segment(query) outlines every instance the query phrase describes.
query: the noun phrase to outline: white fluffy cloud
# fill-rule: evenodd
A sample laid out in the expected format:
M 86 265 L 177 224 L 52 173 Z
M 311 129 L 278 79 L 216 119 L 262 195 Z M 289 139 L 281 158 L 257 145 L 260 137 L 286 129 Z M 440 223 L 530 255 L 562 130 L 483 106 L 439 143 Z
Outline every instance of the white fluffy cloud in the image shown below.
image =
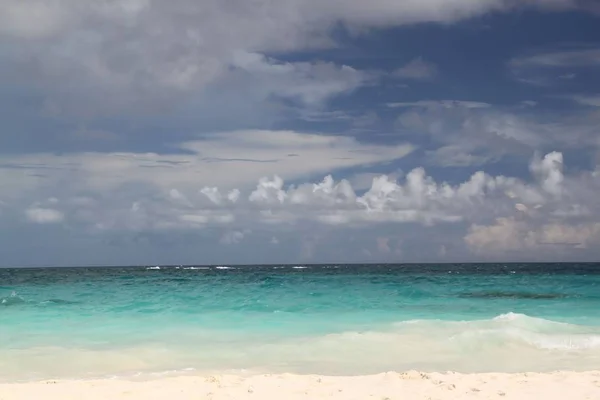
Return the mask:
M 600 174 L 596 171 L 570 175 L 564 173 L 562 153 L 552 152 L 542 157 L 533 156 L 530 166 L 532 181 L 477 172 L 464 182 L 457 184 L 437 182 L 420 167 L 409 172 L 399 181 L 385 174 L 373 177 L 369 190 L 359 194 L 347 179 L 335 180 L 330 174 L 318 183 L 287 184 L 279 175 L 260 178 L 254 188 L 222 189 L 216 186 L 205 186 L 192 191 L 187 188 L 156 188 L 143 198 L 122 188 L 113 188 L 110 197 L 103 197 L 99 191 L 92 198 L 61 196 L 24 211 L 31 222 L 46 223 L 63 221 L 93 230 L 133 231 L 200 230 L 207 228 L 223 228 L 220 244 L 238 244 L 250 233 L 275 226 L 280 231 L 294 226 L 317 225 L 333 228 L 343 226 L 347 228 L 411 224 L 425 227 L 454 225 L 459 229 L 464 229 L 464 245 L 475 254 L 486 255 L 528 251 L 540 248 L 589 248 L 600 240 L 600 220 L 592 218 L 600 213 L 597 195 L 600 191 Z M 389 243 L 384 234 L 377 243 L 380 248 Z M 401 245 L 395 246 L 397 251 L 401 253 Z M 394 236 L 394 243 L 401 239 Z
M 553 152 L 546 155 L 543 159 L 535 158 L 532 162 L 530 167 L 532 172 L 537 175 L 542 188 L 547 192 L 557 196 L 561 194 L 562 187 L 561 185 L 564 179 L 562 170 L 563 166 L 563 157 L 561 153 Z
M 415 168 L 406 175 L 403 183 L 399 183 L 387 175 L 374 176 L 370 189 L 358 196 L 347 179 L 336 182 L 329 175 L 320 183 L 285 187 L 283 180 L 276 176 L 272 179 L 264 178 L 260 180 L 255 190 L 250 193 L 248 200 L 262 209 L 267 209 L 271 216 L 281 213 L 281 220 L 287 222 L 310 218 L 329 224 L 390 222 L 395 223 L 412 222 L 430 225 L 443 222 L 477 221 L 508 212 L 509 216 L 521 209 L 538 209 L 545 206 L 552 208 L 562 206 L 560 195 L 563 189 L 562 154 L 554 152 L 540 158 L 534 158 L 530 166 L 535 179 L 534 184 L 529 184 L 519 179 L 501 176 L 494 177 L 479 171 L 465 182 L 457 185 L 436 182 L 428 176 L 423 168 Z
M 309 261 L 337 255 L 381 260 L 425 257 L 455 259 L 520 259 L 540 257 L 573 258 L 580 254 L 593 254 L 600 244 L 600 204 L 597 200 L 600 189 L 600 170 L 570 173 L 561 153 L 551 152 L 543 156 L 533 155 L 530 165 L 530 179 L 491 175 L 480 170 L 461 183 L 450 183 L 436 180 L 419 166 L 405 173 L 374 174 L 366 190 L 352 184 L 351 180 L 335 178 L 330 175 L 308 181 L 269 174 L 255 180 L 253 186 L 242 185 L 237 188 L 217 183 L 203 184 L 202 180 L 170 180 L 156 186 L 149 185 L 155 174 L 154 168 L 141 168 L 147 178 L 126 179 L 108 189 L 94 185 L 85 185 L 85 180 L 68 179 L 70 186 L 63 190 L 55 180 L 50 185 L 14 190 L 9 197 L 3 192 L 3 212 L 0 216 L 2 224 L 16 220 L 51 225 L 47 229 L 67 229 L 82 238 L 188 237 L 214 249 L 235 245 L 237 250 L 261 251 L 261 245 L 286 254 L 293 250 Z M 116 176 L 128 177 L 131 172 L 127 166 L 116 164 L 110 172 Z M 169 164 L 175 176 L 188 168 L 186 163 Z M 31 224 L 28 229 L 40 229 Z M 26 209 L 22 204 L 33 204 Z

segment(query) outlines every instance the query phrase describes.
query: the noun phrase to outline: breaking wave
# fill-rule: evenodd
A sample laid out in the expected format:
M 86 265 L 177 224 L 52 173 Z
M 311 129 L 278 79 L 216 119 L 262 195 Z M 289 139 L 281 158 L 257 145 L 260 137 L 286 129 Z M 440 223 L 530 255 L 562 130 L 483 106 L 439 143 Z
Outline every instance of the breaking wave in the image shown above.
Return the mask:
M 9 296 L 0 297 L 0 306 L 8 307 L 12 306 L 27 305 L 43 306 L 48 305 L 64 305 L 77 304 L 77 302 L 67 300 L 59 299 L 54 298 L 41 301 L 36 301 L 28 300 L 21 296 L 17 294 L 14 290 Z
M 450 342 L 472 346 L 477 345 L 499 346 L 514 345 L 523 345 L 546 350 L 575 350 L 600 349 L 600 327 L 571 324 L 534 317 L 523 314 L 509 312 L 486 320 L 463 321 L 423 320 L 411 320 L 395 324 L 398 333 L 421 333 L 423 337 L 432 336 L 441 340 L 445 338 Z

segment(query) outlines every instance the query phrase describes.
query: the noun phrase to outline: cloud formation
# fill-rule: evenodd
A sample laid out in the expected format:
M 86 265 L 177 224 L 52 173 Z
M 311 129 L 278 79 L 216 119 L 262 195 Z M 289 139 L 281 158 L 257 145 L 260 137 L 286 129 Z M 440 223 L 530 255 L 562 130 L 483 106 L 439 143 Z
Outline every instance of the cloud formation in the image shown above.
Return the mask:
M 278 175 L 260 178 L 254 188 L 231 188 L 223 190 L 215 186 L 202 186 L 194 190 L 174 187 L 180 182 L 171 181 L 172 187 L 156 187 L 142 197 L 128 192 L 127 186 L 112 190 L 109 197 L 103 195 L 102 191 L 90 192 L 88 197 L 78 197 L 60 194 L 23 211 L 31 222 L 52 223 L 61 222 L 87 231 L 146 232 L 196 231 L 216 228 L 221 231 L 219 243 L 234 246 L 256 234 L 264 236 L 269 244 L 279 244 L 279 239 L 273 241 L 272 226 L 279 232 L 312 230 L 318 226 L 362 232 L 377 228 L 380 233 L 373 247 L 386 250 L 394 242 L 394 254 L 402 254 L 402 237 L 381 235 L 389 227 L 415 226 L 436 231 L 441 226 L 453 225 L 464 232 L 462 245 L 473 254 L 484 258 L 500 255 L 504 252 L 523 254 L 542 248 L 551 252 L 565 249 L 589 249 L 600 243 L 600 221 L 592 218 L 600 214 L 600 207 L 595 194 L 600 190 L 600 170 L 565 176 L 562 153 L 552 152 L 542 156 L 533 156 L 530 165 L 532 181 L 528 182 L 514 177 L 492 176 L 480 170 L 462 183 L 437 182 L 420 167 L 409 172 L 399 181 L 385 174 L 374 177 L 368 190 L 358 193 L 347 179 L 336 180 L 329 174 L 319 182 L 288 184 Z M 452 247 L 462 243 L 455 238 L 443 239 L 440 245 Z M 8 204 L 15 210 L 23 202 L 19 200 Z M 146 174 L 155 174 L 151 169 Z
M 577 77 L 577 73 L 573 72 L 575 70 L 582 70 L 600 66 L 600 48 L 587 46 L 577 46 L 565 47 L 551 50 L 541 50 L 513 58 L 508 62 L 508 66 L 515 79 L 523 83 L 538 86 L 550 86 L 566 80 L 570 81 Z
M 51 208 L 45 208 L 34 206 L 25 210 L 25 214 L 28 220 L 31 222 L 39 224 L 45 224 L 58 223 L 64 220 L 64 214 L 61 212 Z
M 550 251 L 560 254 L 563 248 L 570 248 L 585 249 L 589 246 L 597 246 L 600 241 L 600 223 L 582 223 L 574 225 L 555 223 L 549 223 L 533 229 L 527 223 L 511 218 L 499 218 L 494 224 L 486 226 L 476 225 L 471 226 L 468 233 L 465 237 L 465 241 L 470 250 L 477 254 L 488 258 L 508 255 L 513 257 L 522 255 L 535 250 Z
M 397 69 L 393 72 L 393 76 L 400 78 L 419 80 L 430 80 L 436 77 L 438 73 L 438 69 L 436 65 L 432 63 L 425 61 L 421 56 L 412 60 L 404 66 Z
M 555 36 L 539 33 L 539 48 L 529 49 L 526 41 L 494 44 L 494 29 L 506 29 L 508 20 L 516 36 L 555 18 L 547 13 L 526 12 L 516 21 L 506 14 L 516 11 L 589 11 L 588 2 L 576 0 L 435 0 L 409 1 L 307 0 L 257 1 L 179 0 L 110 0 L 99 2 L 64 0 L 5 0 L 0 3 L 0 107 L 5 128 L 0 136 L 0 225 L 16 239 L 0 248 L 20 261 L 31 238 L 59 259 L 76 247 L 83 254 L 115 254 L 115 260 L 134 259 L 141 254 L 171 261 L 170 253 L 188 252 L 193 261 L 197 254 L 230 255 L 249 254 L 269 263 L 278 252 L 282 260 L 322 261 L 339 257 L 347 261 L 384 261 L 501 258 L 505 255 L 593 255 L 598 234 L 598 171 L 593 169 L 593 152 L 600 148 L 598 104 L 593 74 L 600 65 L 597 47 L 568 23 L 560 34 L 574 38 L 570 44 L 550 43 Z M 571 12 L 569 18 L 580 18 L 585 33 L 592 24 L 590 16 Z M 466 46 L 460 51 L 447 51 L 454 42 Z
M 6 80 L 43 92 L 45 113 L 56 116 L 77 116 L 81 118 L 137 112 L 152 112 L 172 106 L 178 100 L 199 96 L 207 100 L 234 85 L 247 88 L 257 100 L 267 100 L 269 95 L 298 97 L 302 101 L 311 103 L 348 90 L 365 82 L 364 76 L 350 67 L 317 62 L 282 63 L 265 57 L 267 53 L 297 51 L 335 46 L 332 31 L 337 26 L 342 26 L 354 35 L 370 28 L 380 28 L 427 22 L 451 23 L 491 12 L 505 12 L 520 8 L 556 10 L 575 9 L 580 3 L 574 0 L 532 0 L 516 2 L 511 0 L 432 0 L 417 2 L 377 1 L 366 6 L 362 1 L 322 1 L 288 0 L 276 2 L 259 1 L 250 3 L 237 0 L 228 5 L 218 0 L 180 0 L 165 2 L 146 0 L 131 0 L 96 2 L 21 0 L 5 0 L 0 7 L 0 37 L 5 40 L 0 67 Z M 403 76 L 421 78 L 433 74 L 433 67 L 418 59 L 398 71 Z
M 476 166 L 497 161 L 507 155 L 517 155 L 524 156 L 536 151 L 546 152 L 558 148 L 562 150 L 588 148 L 598 148 L 598 115 L 579 111 L 567 112 L 542 112 L 531 102 L 517 104 L 512 106 L 496 106 L 481 102 L 453 100 L 422 100 L 414 102 L 387 103 L 388 108 L 398 111 L 395 123 L 396 130 L 399 134 L 414 138 L 427 138 L 430 146 L 425 153 L 427 163 L 440 166 Z
M 0 184 L 6 189 L 5 196 L 10 197 L 12 193 L 43 188 L 52 188 L 63 185 L 69 187 L 77 186 L 96 191 L 116 190 L 126 184 L 148 185 L 161 187 L 165 190 L 181 187 L 188 189 L 198 184 L 231 188 L 248 184 L 275 171 L 285 179 L 295 179 L 342 169 L 381 164 L 399 159 L 414 151 L 414 146 L 407 144 L 389 145 L 362 143 L 351 137 L 283 131 L 249 130 L 203 135 L 202 139 L 179 144 L 178 152 L 171 154 L 143 153 L 106 153 L 94 152 L 57 155 L 44 153 L 2 157 L 0 164 Z

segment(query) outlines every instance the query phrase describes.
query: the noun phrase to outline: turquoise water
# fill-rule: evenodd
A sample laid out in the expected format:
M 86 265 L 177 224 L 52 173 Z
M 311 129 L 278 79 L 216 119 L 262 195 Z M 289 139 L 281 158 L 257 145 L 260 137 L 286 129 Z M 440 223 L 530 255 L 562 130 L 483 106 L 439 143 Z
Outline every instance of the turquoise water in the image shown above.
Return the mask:
M 600 264 L 522 264 L 494 265 L 457 264 L 453 265 L 340 265 L 300 266 L 80 268 L 0 269 L 0 379 L 21 380 L 60 377 L 145 376 L 207 372 L 281 372 L 333 374 L 365 374 L 396 370 L 459 371 L 463 372 L 575 370 L 600 369 Z

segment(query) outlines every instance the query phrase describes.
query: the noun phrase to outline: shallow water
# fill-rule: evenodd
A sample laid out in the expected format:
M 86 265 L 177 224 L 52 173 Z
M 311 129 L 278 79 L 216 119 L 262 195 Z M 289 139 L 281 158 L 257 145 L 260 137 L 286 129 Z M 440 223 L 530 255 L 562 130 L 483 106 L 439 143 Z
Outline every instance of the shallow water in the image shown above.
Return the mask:
M 159 373 L 220 372 L 286 372 L 332 374 L 362 374 L 411 369 L 431 371 L 455 370 L 460 372 L 579 370 L 600 369 L 600 264 L 475 264 L 429 265 L 322 265 L 318 266 L 170 267 L 0 269 L 0 380 L 115 376 Z

